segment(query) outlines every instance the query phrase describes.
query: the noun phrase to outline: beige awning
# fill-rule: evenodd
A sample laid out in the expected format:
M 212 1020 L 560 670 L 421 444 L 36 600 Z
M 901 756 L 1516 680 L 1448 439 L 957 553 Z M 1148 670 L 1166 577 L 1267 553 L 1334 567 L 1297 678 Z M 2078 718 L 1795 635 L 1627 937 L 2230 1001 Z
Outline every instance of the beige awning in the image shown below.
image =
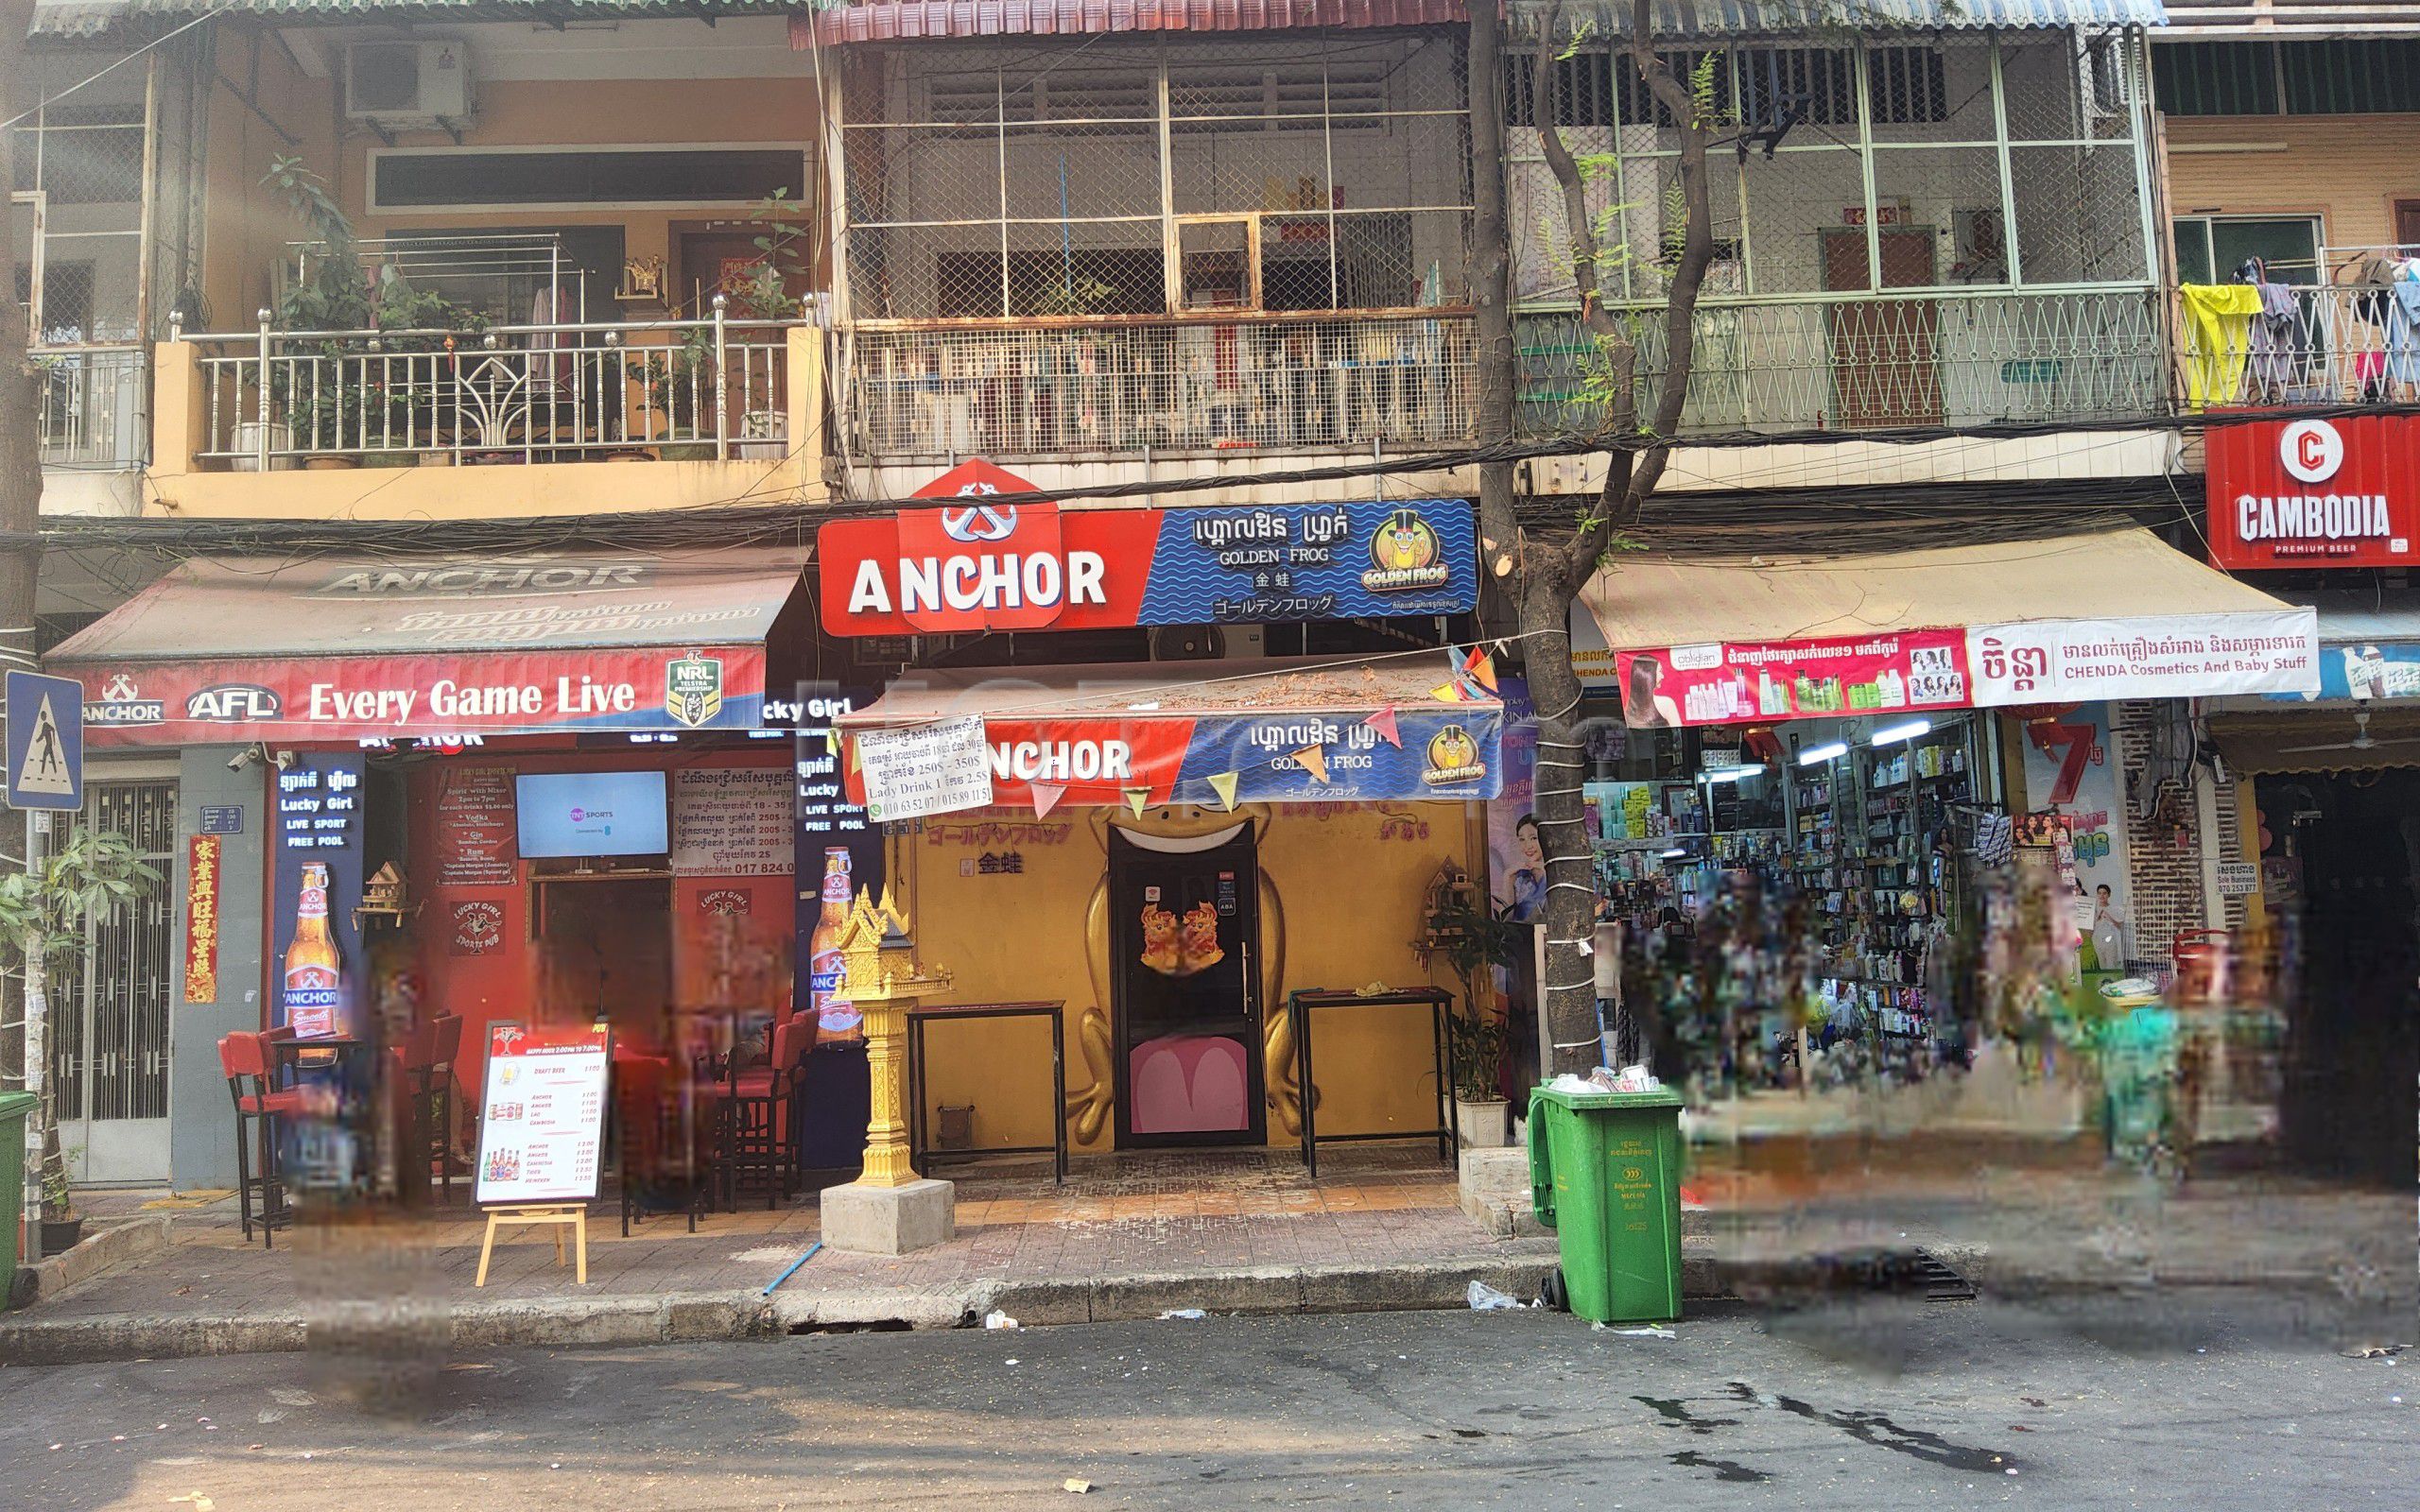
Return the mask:
M 1619 555 L 1584 586 L 1572 623 L 1574 667 L 1590 686 L 1624 685 L 1623 665 L 1641 662 L 1626 687 L 1639 704 L 1633 722 L 1646 722 L 1647 683 L 1683 672 L 1696 685 L 1737 675 L 1749 716 L 1780 717 L 1910 706 L 1893 702 L 1923 668 L 1927 702 L 1947 707 L 2316 690 L 2318 681 L 2316 617 L 2168 546 L 2145 529 L 2131 529 L 2049 539 L 1854 555 L 1748 556 Z M 1847 701 L 1797 703 L 1789 686 L 1878 676 L 1883 692 L 1852 685 Z M 1665 716 L 1665 722 L 1729 723 L 1720 696 L 1691 705 L 1713 713 Z
M 2285 603 L 2169 547 L 2147 530 L 2130 529 L 2091 535 L 1853 556 L 1671 557 L 1654 553 L 1623 554 L 1588 582 L 1582 594 L 1606 646 L 1617 650 L 1720 642 L 1781 641 L 2017 622 L 2276 610 Z
M 2209 731 L 2230 770 L 2238 774 L 2314 774 L 2366 771 L 2420 766 L 2420 711 L 2339 705 L 2324 709 L 2283 706 L 2275 713 L 2217 714 L 2208 721 Z

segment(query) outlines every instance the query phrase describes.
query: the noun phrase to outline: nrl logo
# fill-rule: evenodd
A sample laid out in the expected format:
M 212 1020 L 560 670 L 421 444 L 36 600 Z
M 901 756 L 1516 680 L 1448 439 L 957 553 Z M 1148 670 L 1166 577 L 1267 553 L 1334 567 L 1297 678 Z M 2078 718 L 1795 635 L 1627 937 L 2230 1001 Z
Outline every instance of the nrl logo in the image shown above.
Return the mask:
M 693 653 L 667 662 L 666 710 L 681 725 L 695 728 L 710 722 L 722 709 L 722 662 Z

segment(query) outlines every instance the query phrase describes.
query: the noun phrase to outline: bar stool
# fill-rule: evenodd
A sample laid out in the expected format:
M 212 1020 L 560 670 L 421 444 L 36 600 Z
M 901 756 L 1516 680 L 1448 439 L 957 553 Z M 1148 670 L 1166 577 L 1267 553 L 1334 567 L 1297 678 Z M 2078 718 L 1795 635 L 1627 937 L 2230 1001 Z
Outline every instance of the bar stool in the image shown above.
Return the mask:
M 459 1015 L 448 1013 L 431 1019 L 410 1037 L 406 1045 L 406 1071 L 410 1078 L 419 1160 L 436 1163 L 443 1200 L 450 1205 L 452 1177 L 458 1163 L 454 1157 L 454 1062 L 459 1051 L 463 1024 Z
M 769 1063 L 735 1074 L 731 1082 L 728 1145 L 735 1209 L 737 1186 L 753 1175 L 763 1179 L 770 1210 L 795 1190 L 798 1170 L 791 1105 L 799 1065 L 811 1042 L 811 1027 L 793 1017 L 771 1026 Z
M 275 1131 L 270 1120 L 299 1116 L 304 1109 L 300 1091 L 274 1089 L 269 1059 L 269 1035 L 238 1032 L 218 1040 L 219 1057 L 235 1111 L 239 1179 L 238 1195 L 243 1235 L 248 1244 L 253 1234 L 252 1194 L 259 1193 L 261 1227 L 265 1246 L 273 1248 L 273 1226 L 285 1216 L 285 1196 L 277 1167 Z M 261 1163 L 256 1173 L 251 1166 L 247 1142 L 257 1138 Z M 248 1131 L 247 1119 L 259 1121 Z

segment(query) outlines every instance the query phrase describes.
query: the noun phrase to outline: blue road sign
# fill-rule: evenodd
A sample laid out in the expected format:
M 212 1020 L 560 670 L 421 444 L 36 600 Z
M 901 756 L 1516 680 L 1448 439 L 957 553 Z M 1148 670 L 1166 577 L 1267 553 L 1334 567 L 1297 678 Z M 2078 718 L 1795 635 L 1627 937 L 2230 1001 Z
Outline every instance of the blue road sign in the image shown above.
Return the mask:
M 12 670 L 6 673 L 6 799 L 12 808 L 74 811 L 83 806 L 83 686 L 76 679 Z

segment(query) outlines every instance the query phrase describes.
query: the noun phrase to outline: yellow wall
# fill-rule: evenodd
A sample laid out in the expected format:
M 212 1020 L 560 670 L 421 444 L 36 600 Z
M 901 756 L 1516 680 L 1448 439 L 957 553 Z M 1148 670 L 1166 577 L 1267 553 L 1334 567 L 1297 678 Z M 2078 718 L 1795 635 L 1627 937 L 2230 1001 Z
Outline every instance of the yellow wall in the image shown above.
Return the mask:
M 1106 868 L 1106 813 L 1065 811 L 1037 822 L 1027 812 L 989 811 L 927 821 L 923 833 L 895 841 L 902 905 L 909 912 L 921 959 L 953 971 L 953 987 L 935 1003 L 1064 999 L 1069 1093 L 1080 1093 L 1093 1077 L 1079 1034 L 1082 1014 L 1098 1001 L 1094 977 L 1106 970 L 1086 945 L 1086 913 Z M 1460 991 L 1447 970 L 1424 970 L 1409 946 L 1419 934 L 1424 892 L 1443 860 L 1473 866 L 1463 804 L 1415 803 L 1388 805 L 1280 805 L 1270 812 L 1258 852 L 1262 870 L 1277 890 L 1284 926 L 1285 975 L 1263 1013 L 1282 1014 L 1284 992 L 1297 988 L 1434 985 Z M 1432 1127 L 1436 1094 L 1429 1019 L 1421 1009 L 1322 1010 L 1315 1028 L 1322 1133 Z M 1040 1020 L 939 1024 L 928 1036 L 927 1108 L 972 1103 L 976 1145 L 1041 1144 L 1049 1141 L 1048 1042 Z M 1008 849 L 1023 854 L 1022 875 L 961 875 L 961 863 Z M 1292 1142 L 1272 1113 L 1269 1132 L 1272 1144 Z M 1093 1148 L 1108 1148 L 1115 1121 Z M 1263 917 L 1264 950 L 1273 935 Z
M 2169 214 L 2285 214 L 2324 215 L 2325 241 L 2335 247 L 2378 246 L 2394 241 L 2394 202 L 2420 198 L 2420 159 L 2411 148 L 2420 132 L 2420 118 L 2410 115 L 2344 115 L 2322 117 L 2170 117 L 2165 122 Z

